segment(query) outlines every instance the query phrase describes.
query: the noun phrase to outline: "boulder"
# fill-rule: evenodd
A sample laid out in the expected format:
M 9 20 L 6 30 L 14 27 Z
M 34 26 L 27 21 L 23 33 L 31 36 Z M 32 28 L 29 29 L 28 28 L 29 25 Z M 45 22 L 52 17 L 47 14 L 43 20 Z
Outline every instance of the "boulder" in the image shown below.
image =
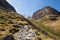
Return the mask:
M 12 35 L 8 35 L 2 40 L 15 40 Z
M 21 25 L 15 24 L 17 25 L 13 25 L 14 28 L 23 28 L 23 26 Z

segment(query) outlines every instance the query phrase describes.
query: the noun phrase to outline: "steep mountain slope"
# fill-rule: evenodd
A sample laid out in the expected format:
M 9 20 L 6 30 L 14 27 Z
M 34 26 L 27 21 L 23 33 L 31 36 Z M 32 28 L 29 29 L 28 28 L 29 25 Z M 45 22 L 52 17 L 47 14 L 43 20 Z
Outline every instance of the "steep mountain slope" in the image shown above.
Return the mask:
M 59 36 L 60 38 L 60 12 L 49 6 L 43 8 L 42 9 L 35 12 L 32 17 L 35 21 L 34 22 L 35 24 L 41 28 L 45 29 L 45 31 L 52 33 L 55 35 Z
M 47 15 L 60 15 L 60 12 L 53 8 L 49 6 L 47 6 L 43 8 L 39 10 L 38 10 L 35 12 L 34 13 L 32 17 L 34 19 L 40 19 L 38 18 L 42 19 L 41 18 L 46 16 Z
M 8 12 L 4 10 L 0 9 L 0 40 L 26 40 L 30 39 L 31 40 L 53 40 L 53 38 L 48 37 L 43 34 L 37 30 L 32 26 L 35 25 L 29 22 L 31 21 L 29 21 L 23 17 L 24 16 L 17 14 L 19 13 L 12 12 Z M 29 35 L 30 35 L 30 36 L 29 37 Z M 33 37 L 33 35 L 34 35 L 34 36 Z
M 15 8 L 9 4 L 6 0 L 0 0 L 0 8 L 5 9 L 3 10 L 12 11 L 16 12 Z M 2 8 L 2 7 L 3 7 L 4 8 Z

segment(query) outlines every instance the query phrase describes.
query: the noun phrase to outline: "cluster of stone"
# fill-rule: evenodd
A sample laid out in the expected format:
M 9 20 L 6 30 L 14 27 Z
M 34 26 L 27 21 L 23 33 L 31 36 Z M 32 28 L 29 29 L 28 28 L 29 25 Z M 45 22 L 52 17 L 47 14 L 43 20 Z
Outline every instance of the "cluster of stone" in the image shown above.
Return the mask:
M 20 31 L 16 33 L 14 35 L 15 40 L 35 40 L 36 39 L 36 35 L 34 31 L 30 28 L 28 26 L 24 26 L 20 28 L 22 29 L 18 30 Z

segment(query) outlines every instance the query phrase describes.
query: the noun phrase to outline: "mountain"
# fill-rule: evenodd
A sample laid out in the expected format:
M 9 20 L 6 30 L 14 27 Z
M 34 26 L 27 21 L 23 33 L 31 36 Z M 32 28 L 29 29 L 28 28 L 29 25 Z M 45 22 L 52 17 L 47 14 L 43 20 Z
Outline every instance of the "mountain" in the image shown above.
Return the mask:
M 34 24 L 25 18 L 21 15 L 15 12 L 7 12 L 6 10 L 0 9 L 0 40 L 44 40 L 45 38 L 46 40 L 53 40 L 53 38 L 51 38 L 49 36 L 47 37 L 47 35 L 44 34 L 46 32 L 42 32 L 43 30 L 40 30 L 41 29 L 36 27 Z M 37 29 L 39 29 L 39 31 Z M 37 29 L 36 28 L 37 28 Z M 42 32 L 42 33 L 41 33 Z M 43 33 L 43 34 L 42 34 Z M 47 37 L 47 38 L 46 37 Z
M 38 10 L 35 12 L 34 13 L 32 17 L 34 19 L 36 19 L 44 17 L 46 15 L 60 15 L 60 12 L 53 8 L 49 6 L 47 6 L 43 8 Z
M 6 0 L 0 0 L 0 40 L 60 40 L 60 37 L 50 32 L 50 31 L 45 30 L 46 28 L 42 26 L 41 24 L 39 26 L 38 23 L 40 23 L 40 21 L 37 23 L 38 22 L 32 19 L 32 20 L 30 20 L 21 15 L 21 14 L 19 14 L 15 11 L 14 7 L 12 6 Z M 32 20 L 33 20 L 33 21 Z M 36 23 L 37 23 L 37 24 Z M 43 28 L 42 27 L 43 27 Z M 44 29 L 43 29 L 44 28 Z
M 13 6 L 11 6 L 6 0 L 0 0 L 0 40 L 44 40 L 45 39 L 48 40 L 48 39 L 53 39 L 53 38 L 51 38 L 49 36 L 48 37 L 43 34 L 42 34 L 43 32 L 42 32 L 43 30 L 42 31 L 41 30 L 38 31 L 37 29 L 39 29 L 39 28 L 37 28 L 35 25 L 24 17 L 16 12 Z M 37 28 L 37 29 L 36 28 Z M 41 32 L 40 31 L 41 31 Z M 41 32 L 42 32 L 42 33 Z M 47 38 L 46 38 L 47 37 Z
M 12 11 L 16 12 L 15 8 L 11 5 L 5 0 L 0 0 L 0 8 L 1 8 L 8 11 Z
M 34 12 L 33 16 L 32 16 L 32 19 L 31 19 L 34 24 L 37 25 L 40 28 L 44 30 L 49 33 L 48 33 L 50 36 L 54 37 L 55 34 L 56 36 L 59 36 L 60 39 L 60 12 L 53 8 L 49 6 L 47 6 L 39 10 L 36 11 L 36 12 Z M 54 35 L 52 35 L 50 33 L 54 34 Z M 33 19 L 33 20 L 32 19 Z M 56 39 L 57 40 L 57 39 Z

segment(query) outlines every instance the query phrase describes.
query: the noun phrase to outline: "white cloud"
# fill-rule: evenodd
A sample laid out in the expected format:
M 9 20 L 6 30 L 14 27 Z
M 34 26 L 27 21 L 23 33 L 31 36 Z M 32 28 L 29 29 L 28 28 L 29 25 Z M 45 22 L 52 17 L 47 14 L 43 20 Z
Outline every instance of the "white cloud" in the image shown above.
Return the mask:
M 12 1 L 10 0 L 5 0 L 8 1 Z
M 9 0 L 7 0 L 7 1 L 8 1 Z

